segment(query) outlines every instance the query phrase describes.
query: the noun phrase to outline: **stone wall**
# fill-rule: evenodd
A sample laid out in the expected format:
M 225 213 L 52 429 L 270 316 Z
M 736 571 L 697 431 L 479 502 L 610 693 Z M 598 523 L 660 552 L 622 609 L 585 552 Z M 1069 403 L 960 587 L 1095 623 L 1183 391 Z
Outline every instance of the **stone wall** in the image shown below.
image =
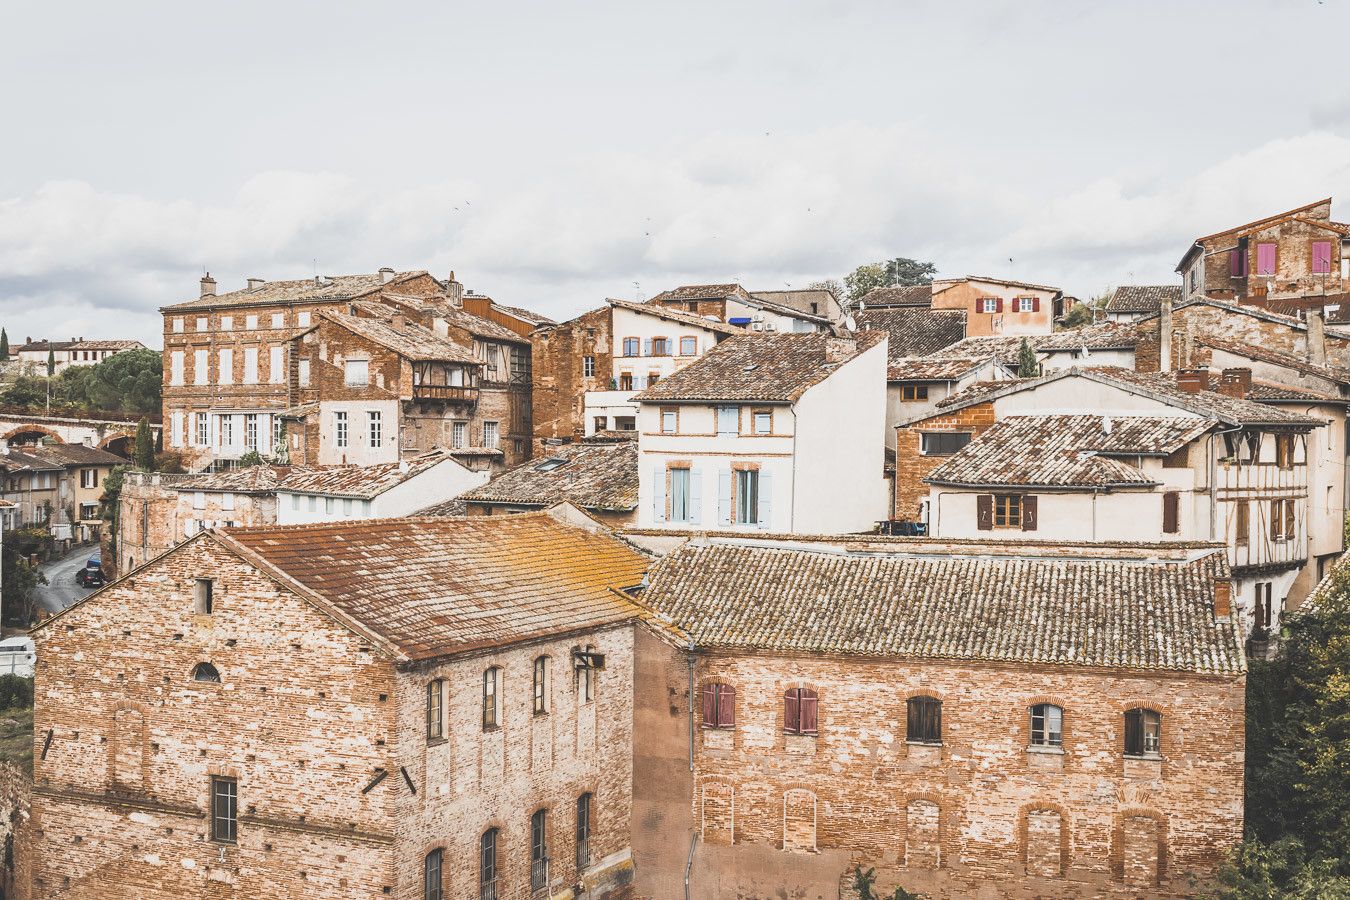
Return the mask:
M 607 305 L 554 327 L 541 329 L 532 335 L 533 427 L 536 452 L 543 453 L 543 440 L 577 441 L 585 435 L 584 398 L 586 391 L 609 390 L 613 369 L 612 311 Z M 594 376 L 584 376 L 583 357 L 594 356 Z

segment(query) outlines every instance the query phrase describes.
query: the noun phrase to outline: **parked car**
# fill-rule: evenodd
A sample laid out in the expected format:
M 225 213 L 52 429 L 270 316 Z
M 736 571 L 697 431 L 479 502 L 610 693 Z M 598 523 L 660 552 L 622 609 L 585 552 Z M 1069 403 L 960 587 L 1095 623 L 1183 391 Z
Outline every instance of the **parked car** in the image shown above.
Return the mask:
M 85 567 L 77 571 L 75 577 L 78 584 L 85 587 L 100 587 L 106 582 L 101 568 L 101 557 L 93 556 L 87 562 Z

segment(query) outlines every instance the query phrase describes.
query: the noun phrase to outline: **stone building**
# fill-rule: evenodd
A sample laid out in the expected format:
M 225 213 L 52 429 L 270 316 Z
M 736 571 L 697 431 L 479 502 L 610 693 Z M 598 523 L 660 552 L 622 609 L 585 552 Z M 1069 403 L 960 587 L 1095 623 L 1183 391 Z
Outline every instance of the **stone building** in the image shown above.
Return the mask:
M 103 484 L 113 467 L 125 464 L 123 459 L 102 449 L 82 444 L 70 444 L 40 437 L 36 444 L 13 446 L 0 439 L 0 498 L 12 504 L 0 517 L 7 528 L 47 525 L 58 539 L 85 542 L 98 540 L 102 529 L 101 502 Z
M 865 295 L 858 304 L 860 310 L 893 307 L 914 307 L 964 311 L 966 315 L 966 335 L 985 336 L 1049 334 L 1054 330 L 1054 322 L 1068 312 L 1073 298 L 1066 298 L 1059 288 L 993 277 L 973 276 L 937 279 L 928 284 L 878 288 Z
M 641 581 L 648 559 L 574 510 L 516 516 L 397 520 L 204 532 L 47 621 L 37 629 L 32 881 L 33 898 L 167 900 L 185 897 L 345 898 L 525 897 L 535 892 L 598 898 L 617 895 L 631 875 L 629 844 L 632 725 L 633 608 L 620 591 Z
M 670 547 L 671 536 L 639 533 L 633 539 L 667 544 L 640 597 L 651 612 L 636 644 L 633 846 L 639 896 L 678 897 L 705 898 L 788 896 L 812 900 L 850 896 L 853 868 L 876 868 L 879 897 L 900 886 L 933 898 L 1185 897 L 1194 893 L 1189 877 L 1207 878 L 1242 835 L 1245 665 L 1240 630 L 1231 618 L 1229 573 L 1222 546 L 1027 546 L 1018 541 L 942 542 L 869 538 L 768 540 L 716 534 Z
M 455 505 L 469 515 L 491 515 L 516 513 L 540 509 L 565 502 L 582 509 L 597 520 L 615 528 L 635 524 L 638 502 L 638 449 L 636 440 L 593 440 L 548 448 L 550 453 L 505 471 L 488 483 L 462 494 Z

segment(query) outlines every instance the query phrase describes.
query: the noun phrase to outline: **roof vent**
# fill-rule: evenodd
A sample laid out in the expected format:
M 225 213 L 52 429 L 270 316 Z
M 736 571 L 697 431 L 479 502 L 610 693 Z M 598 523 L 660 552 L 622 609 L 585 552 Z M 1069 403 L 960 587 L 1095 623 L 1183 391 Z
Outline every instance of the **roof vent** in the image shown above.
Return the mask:
M 247 280 L 247 291 L 255 291 L 261 288 L 265 284 L 265 280 L 260 278 L 250 277 Z
M 390 267 L 382 267 L 379 271 L 382 284 L 387 284 L 391 282 L 395 275 L 395 270 Z

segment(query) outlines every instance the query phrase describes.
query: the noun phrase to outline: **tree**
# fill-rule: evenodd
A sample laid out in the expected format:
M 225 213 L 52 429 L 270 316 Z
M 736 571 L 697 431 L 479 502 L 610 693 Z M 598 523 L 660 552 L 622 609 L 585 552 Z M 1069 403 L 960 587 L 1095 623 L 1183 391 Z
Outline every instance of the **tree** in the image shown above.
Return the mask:
M 932 282 L 937 270 L 935 264 L 931 262 L 922 262 L 908 258 L 898 257 L 885 263 L 885 273 L 888 285 L 911 285 L 928 284 Z
M 846 286 L 848 302 L 854 305 L 873 289 L 887 286 L 885 268 L 883 263 L 861 265 L 852 272 L 845 276 L 844 281 Z
M 261 455 L 255 450 L 249 450 L 240 456 L 237 465 L 241 468 L 262 465 L 266 462 Z
M 7 361 L 10 354 L 10 348 L 6 330 L 0 327 L 0 361 Z
M 860 900 L 925 900 L 924 895 L 910 892 L 902 887 L 897 887 L 891 896 L 885 898 L 879 898 L 874 889 L 876 877 L 875 868 L 869 868 L 865 873 L 860 866 L 856 866 L 852 885 Z
M 48 378 L 54 377 L 56 364 L 54 350 L 49 349 L 47 364 L 47 374 Z
M 1040 375 L 1040 363 L 1035 352 L 1025 337 L 1021 341 L 1018 354 L 1017 377 L 1022 378 L 1032 378 Z
M 133 459 L 139 469 L 146 471 L 153 471 L 155 459 L 153 438 L 148 418 L 142 417 L 137 427 Z
M 882 287 L 918 285 L 931 283 L 937 270 L 934 263 L 917 261 L 909 258 L 899 257 L 887 261 L 862 265 L 843 278 L 847 289 L 847 301 L 854 305 L 873 289 Z
M 824 279 L 817 281 L 811 282 L 807 287 L 812 290 L 825 290 L 831 292 L 837 300 L 843 301 L 848 296 L 845 286 L 837 279 Z
M 47 579 L 18 549 L 7 546 L 5 550 L 5 563 L 3 591 L 4 603 L 4 621 L 25 628 L 30 625 L 36 612 L 36 589 L 38 585 L 47 584 Z M 18 537 L 18 533 L 6 533 L 6 543 Z

